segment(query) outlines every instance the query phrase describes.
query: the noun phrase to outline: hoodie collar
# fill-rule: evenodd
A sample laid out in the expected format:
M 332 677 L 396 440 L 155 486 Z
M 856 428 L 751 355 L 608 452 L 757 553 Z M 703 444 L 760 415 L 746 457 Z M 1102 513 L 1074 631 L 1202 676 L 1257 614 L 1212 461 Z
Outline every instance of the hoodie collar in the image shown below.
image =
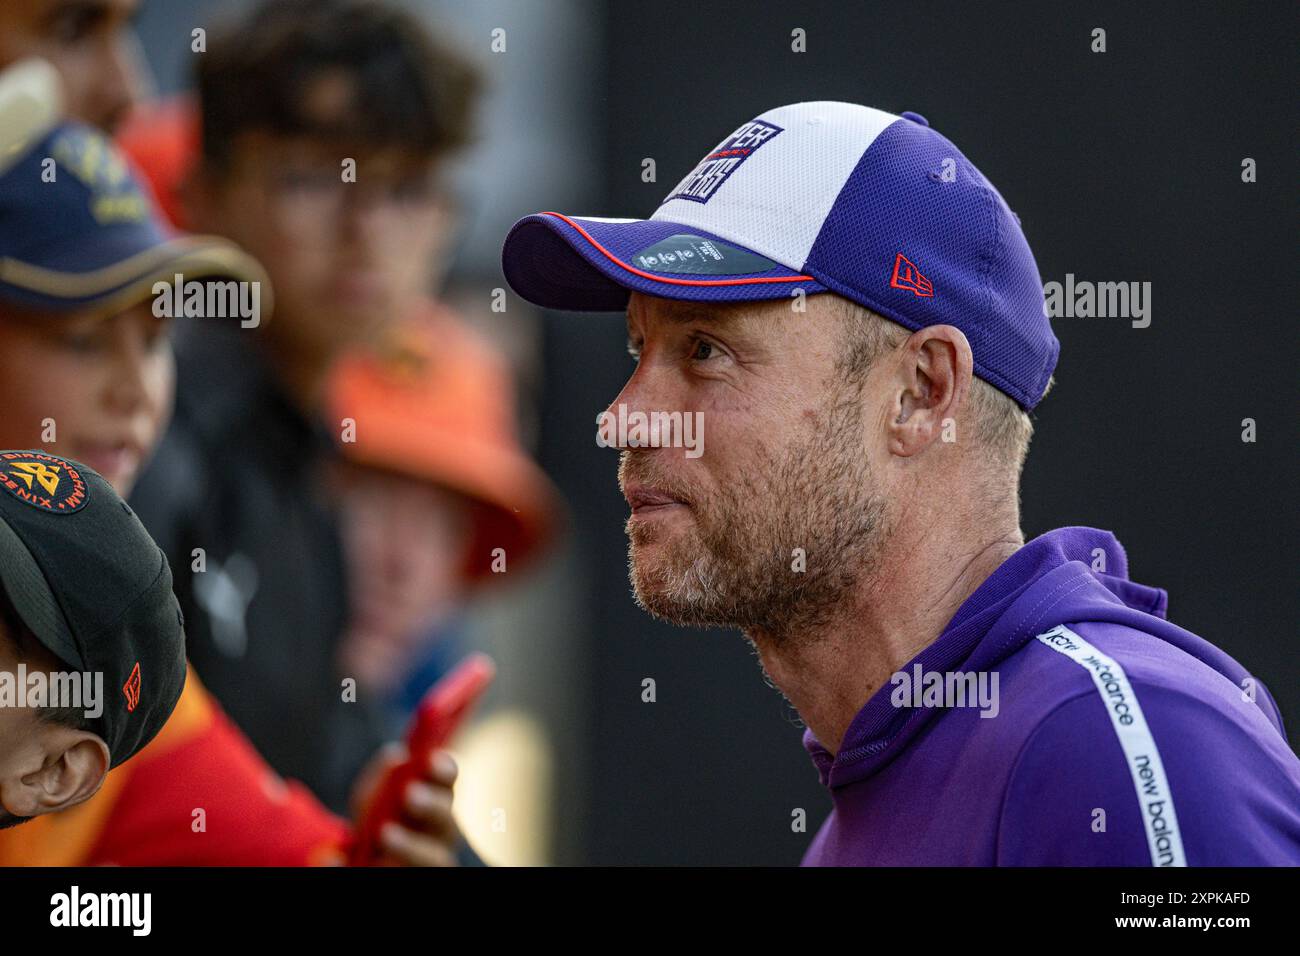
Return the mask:
M 1055 602 L 1044 604 L 1047 599 L 1064 597 L 1081 588 L 1094 588 L 1102 600 L 1127 606 L 1164 618 L 1167 599 L 1166 592 L 1129 581 L 1125 550 L 1111 532 L 1084 527 L 1067 527 L 1047 532 L 1027 543 L 1006 560 L 964 601 L 940 635 L 901 669 L 910 672 L 918 664 L 924 672 L 988 670 L 1034 637 Z M 886 681 L 863 706 L 850 725 L 838 754 L 833 755 L 806 729 L 802 740 L 817 768 L 823 784 L 832 788 L 870 776 L 905 748 L 906 744 L 939 710 L 935 708 L 896 707 L 891 701 L 894 685 Z M 1020 601 L 1032 586 L 1036 592 L 1034 601 Z

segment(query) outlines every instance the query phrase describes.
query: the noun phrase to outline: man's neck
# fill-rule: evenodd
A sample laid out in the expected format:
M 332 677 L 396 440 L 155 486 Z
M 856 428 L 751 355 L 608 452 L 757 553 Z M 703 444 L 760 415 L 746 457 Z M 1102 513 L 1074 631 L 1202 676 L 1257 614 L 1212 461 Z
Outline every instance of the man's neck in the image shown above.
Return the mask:
M 774 634 L 746 632 L 758 651 L 765 672 L 787 698 L 822 745 L 832 753 L 837 753 L 851 722 L 870 697 L 896 672 L 938 637 L 965 599 L 1025 542 L 1013 523 L 1007 532 L 962 542 L 959 536 L 934 536 L 934 529 L 919 529 L 911 535 L 894 535 L 870 573 L 813 633 Z

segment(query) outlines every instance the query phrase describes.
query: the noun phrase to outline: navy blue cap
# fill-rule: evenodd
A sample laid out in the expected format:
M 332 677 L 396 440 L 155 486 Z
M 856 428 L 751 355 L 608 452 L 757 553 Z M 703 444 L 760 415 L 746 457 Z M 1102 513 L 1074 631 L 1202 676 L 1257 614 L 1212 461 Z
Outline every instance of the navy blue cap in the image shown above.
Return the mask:
M 173 232 L 157 213 L 153 197 L 115 146 L 100 131 L 74 122 L 56 123 L 57 79 L 49 65 L 34 59 L 0 73 L 0 300 L 45 311 L 63 311 L 89 306 L 129 306 L 150 296 L 154 283 L 181 274 L 186 281 L 220 277 L 261 283 L 262 309 L 270 311 L 270 285 L 260 264 L 227 240 L 213 236 L 189 236 Z

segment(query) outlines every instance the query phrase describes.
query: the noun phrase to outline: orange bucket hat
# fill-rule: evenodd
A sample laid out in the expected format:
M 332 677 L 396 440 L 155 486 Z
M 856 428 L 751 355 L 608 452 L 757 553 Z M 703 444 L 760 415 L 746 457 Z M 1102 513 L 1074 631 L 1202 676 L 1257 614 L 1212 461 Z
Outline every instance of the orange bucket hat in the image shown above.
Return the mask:
M 430 302 L 418 317 L 398 324 L 379 348 L 352 351 L 335 365 L 327 389 L 328 410 L 334 424 L 350 418 L 355 424 L 353 440 L 340 442 L 342 453 L 350 461 L 423 480 L 458 493 L 477 503 L 474 537 L 464 573 L 472 583 L 491 575 L 498 548 L 504 551 L 508 570 L 528 562 L 552 544 L 562 522 L 563 502 L 556 488 L 521 447 L 515 432 L 514 385 L 504 359 L 447 308 Z

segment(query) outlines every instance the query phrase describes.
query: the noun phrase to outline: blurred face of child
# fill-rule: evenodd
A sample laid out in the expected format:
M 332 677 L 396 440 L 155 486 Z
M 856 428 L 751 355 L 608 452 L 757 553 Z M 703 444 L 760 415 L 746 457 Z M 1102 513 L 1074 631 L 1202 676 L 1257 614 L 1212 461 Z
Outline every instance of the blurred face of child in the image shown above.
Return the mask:
M 198 176 L 190 193 L 190 213 L 198 230 L 226 235 L 252 254 L 267 270 L 276 293 L 276 312 L 265 330 L 271 342 L 297 359 L 321 366 L 349 346 L 372 340 L 388 323 L 403 316 L 426 291 L 447 227 L 447 211 L 435 180 L 437 162 L 397 148 L 363 151 L 353 146 L 306 137 L 287 137 L 252 131 L 238 137 L 228 169 Z M 345 159 L 355 163 L 355 181 L 345 181 Z
M 342 653 L 344 671 L 370 686 L 391 686 L 419 651 L 420 640 L 457 608 L 464 595 L 464 569 L 472 526 L 471 506 L 464 498 L 423 481 L 373 469 L 357 467 L 349 469 L 342 500 L 343 532 L 349 569 L 352 622 Z
M 87 310 L 64 313 L 41 313 L 0 306 L 0 447 L 40 449 L 85 463 L 105 477 L 124 498 L 160 439 L 171 413 L 175 373 L 173 356 L 167 334 L 169 320 L 155 317 L 148 300 L 125 311 L 109 314 Z
M 137 97 L 140 84 L 136 39 L 130 24 L 139 6 L 139 0 L 3 0 L 0 4 L 0 68 L 31 55 L 40 56 L 50 62 L 61 74 L 68 115 L 109 131 L 119 124 Z

